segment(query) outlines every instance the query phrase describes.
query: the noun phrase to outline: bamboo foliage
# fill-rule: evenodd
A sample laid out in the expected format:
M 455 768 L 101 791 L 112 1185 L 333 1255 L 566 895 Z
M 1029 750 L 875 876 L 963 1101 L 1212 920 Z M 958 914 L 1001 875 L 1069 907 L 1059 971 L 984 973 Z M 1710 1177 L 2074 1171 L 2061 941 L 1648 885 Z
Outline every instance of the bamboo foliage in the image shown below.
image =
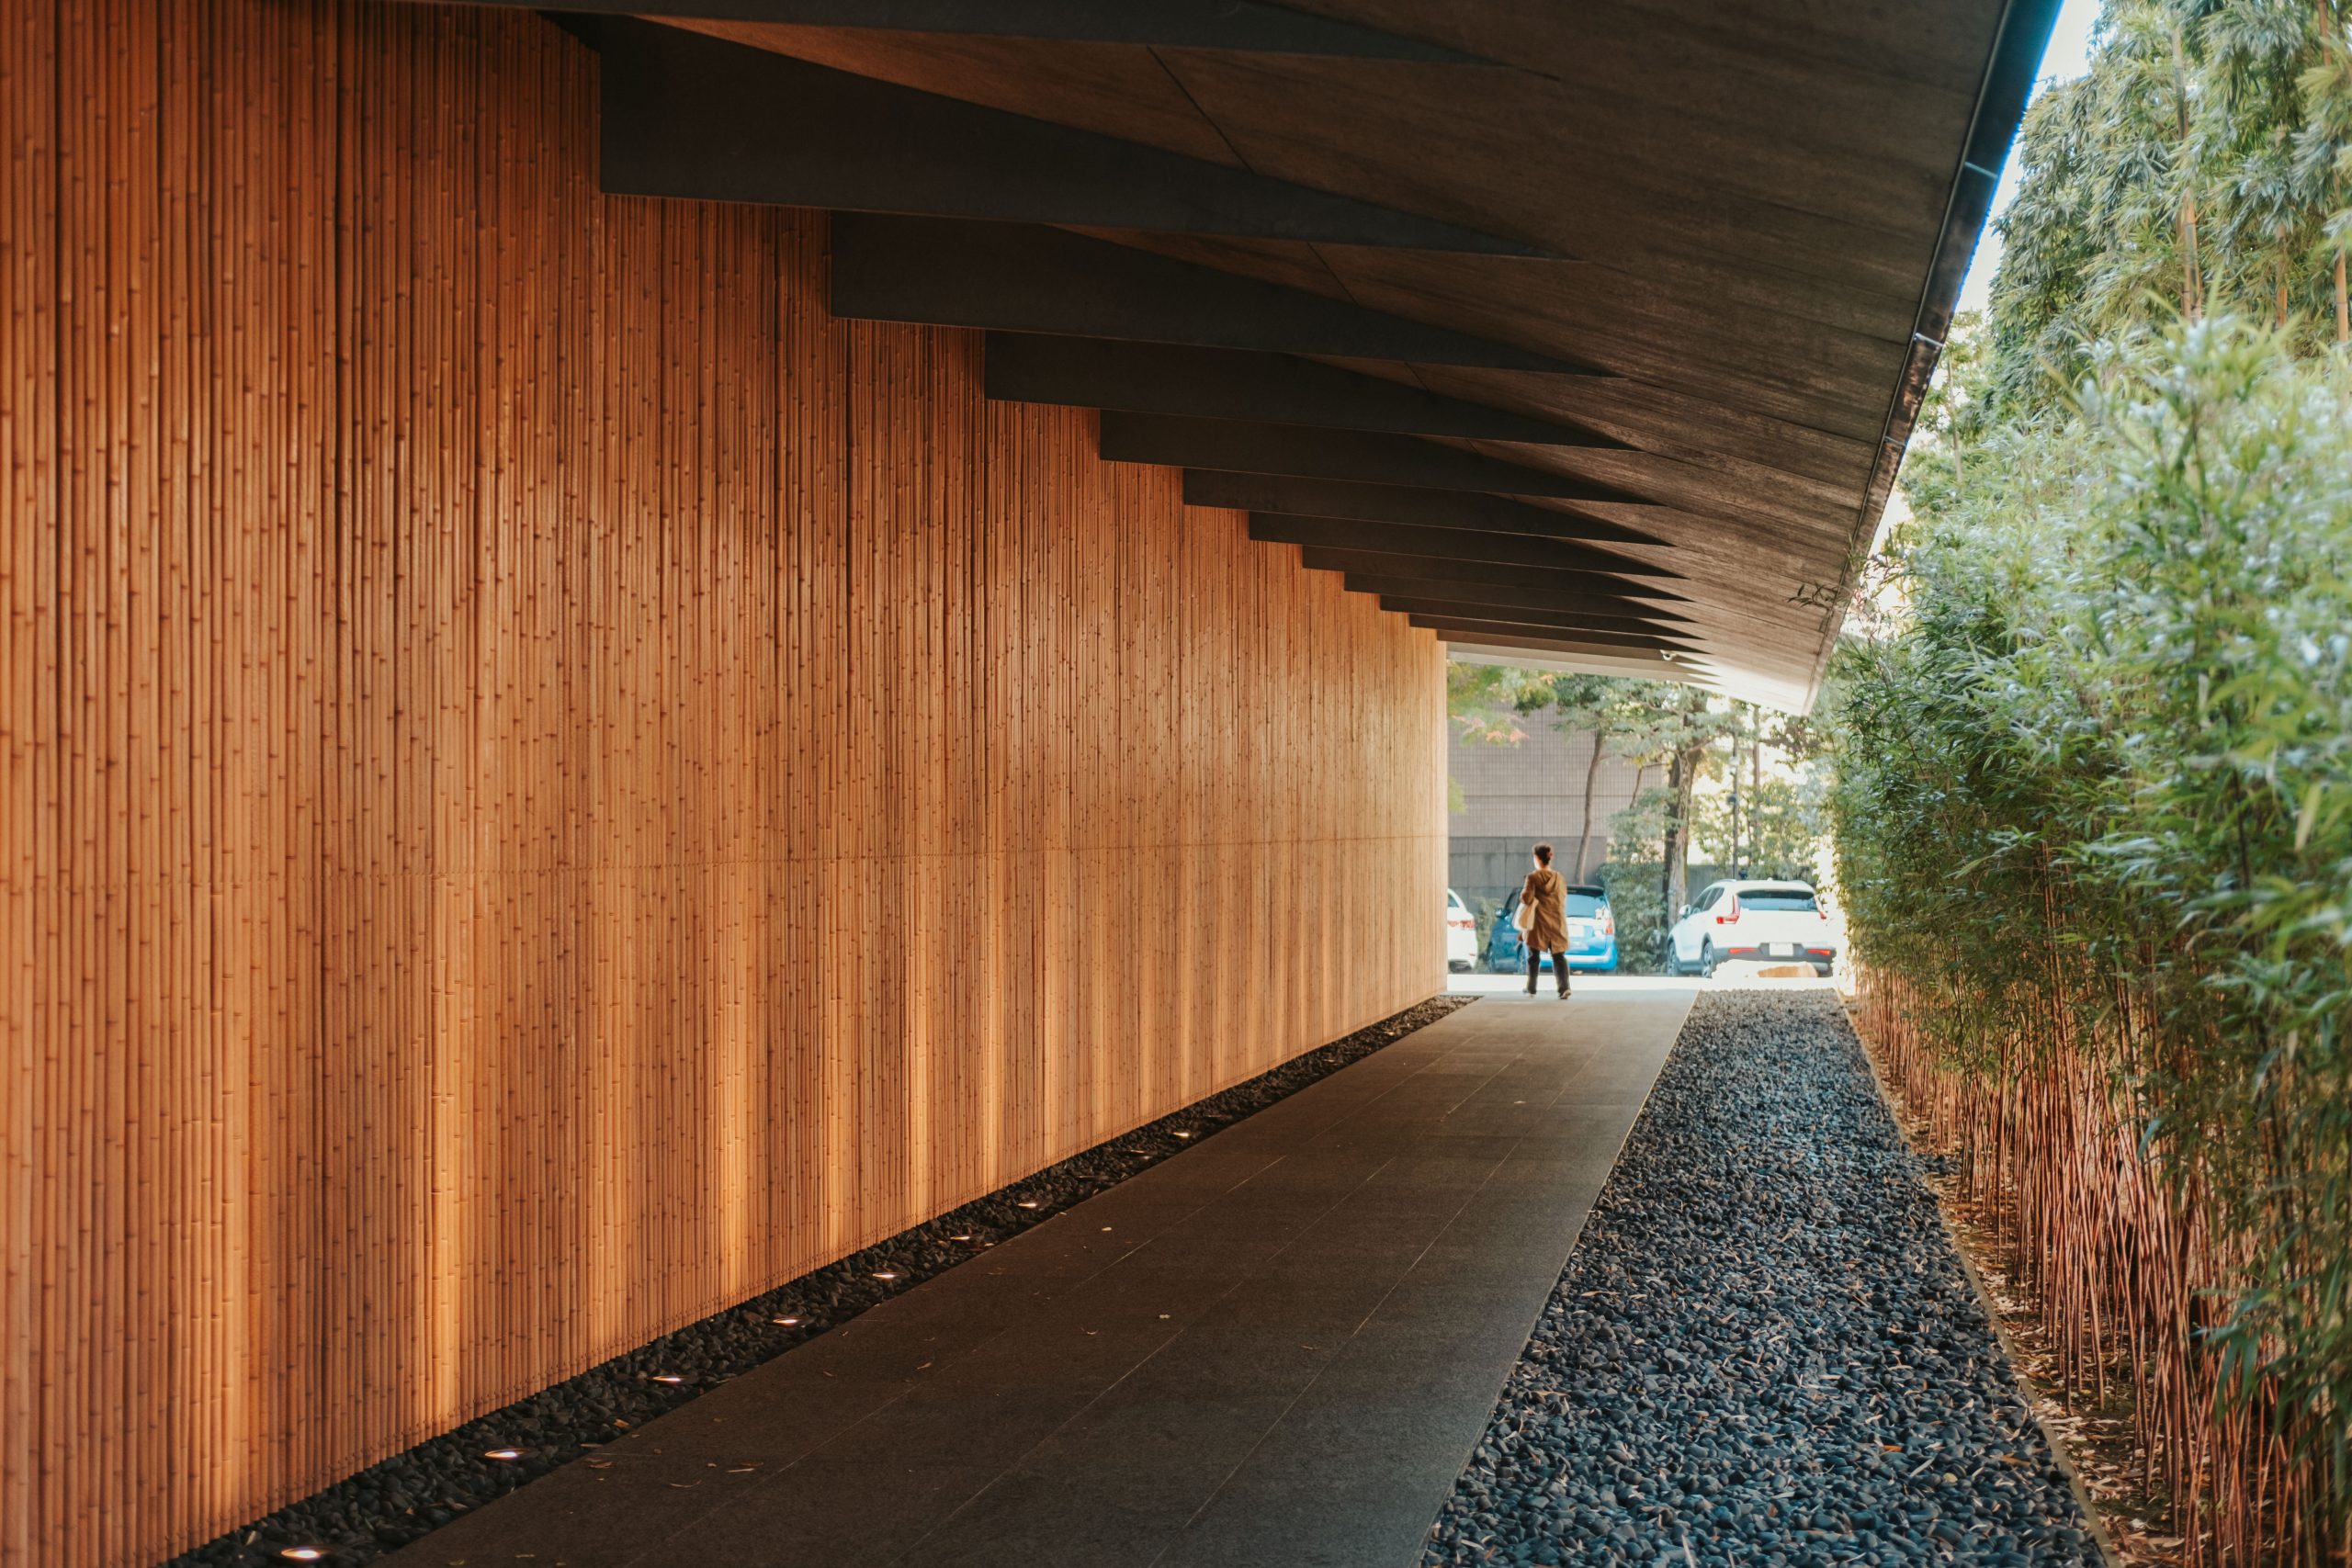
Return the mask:
M 2058 1333 L 2110 1353 L 2120 1344 L 2198 1561 L 2352 1562 L 2352 407 L 2344 255 L 2352 240 L 2352 53 L 2342 0 L 2107 0 L 2083 75 L 2043 91 L 2027 115 L 1987 319 L 1956 333 L 1903 472 L 1913 524 L 1894 553 L 1888 634 L 1846 649 L 1839 863 L 1859 946 L 1903 997 L 1905 1053 L 1930 1037 L 2016 1222 Z
M 7 118 L 0 744 L 6 840 L 0 1055 L 0 1563 L 64 1568 L 153 1561 L 409 1444 L 1424 998 L 1442 973 L 1443 658 L 1435 642 L 1216 512 L 1186 511 L 1173 472 L 1096 461 L 1091 414 L 983 400 L 977 334 L 830 320 L 818 215 L 601 198 L 594 186 L 593 58 L 537 17 L 331 0 L 0 0 L 0 114 Z
M 2104 0 L 2085 73 L 2041 91 L 2026 115 L 2015 156 L 2021 174 L 2016 197 L 1996 222 L 2006 241 L 1991 295 L 1988 359 L 1973 419 L 2031 417 L 2064 408 L 2099 344 L 2157 321 L 2230 314 L 2267 323 L 2291 352 L 2310 354 L 2352 339 L 2344 261 L 2352 245 L 2352 46 L 2344 0 Z
M 2070 1378 L 2129 1377 L 2158 1480 L 2198 1563 L 2352 1562 L 2352 384 L 2342 358 L 2296 362 L 2275 333 L 2224 320 L 2108 349 L 2071 422 L 1999 430 L 1977 451 L 1947 450 L 1898 548 L 1903 613 L 1838 654 L 1837 829 L 1839 877 L 1858 952 L 1872 969 L 1871 1032 L 1912 1096 L 1967 1156 L 1979 1190 L 2006 1202 L 2019 1256 Z

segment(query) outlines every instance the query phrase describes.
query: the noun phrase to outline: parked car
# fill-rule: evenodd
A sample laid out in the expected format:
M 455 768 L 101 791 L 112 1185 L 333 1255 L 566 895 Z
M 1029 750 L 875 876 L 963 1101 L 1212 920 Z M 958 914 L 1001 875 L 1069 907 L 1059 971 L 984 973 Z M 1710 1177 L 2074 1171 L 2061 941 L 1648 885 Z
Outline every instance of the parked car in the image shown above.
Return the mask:
M 1489 936 L 1487 952 L 1487 969 L 1494 973 L 1525 973 L 1526 960 L 1523 942 L 1513 922 L 1515 897 L 1506 899 L 1498 908 Z M 1547 972 L 1552 966 L 1552 957 L 1546 953 L 1540 955 L 1541 967 Z
M 1614 918 L 1609 905 L 1607 890 L 1596 885 L 1572 885 L 1566 888 L 1566 909 L 1569 942 L 1568 956 L 1570 971 L 1615 972 L 1619 959 Z
M 1710 885 L 1684 908 L 1668 933 L 1665 959 L 1668 973 L 1713 975 L 1722 963 L 1806 963 L 1824 977 L 1833 971 L 1837 954 L 1834 929 L 1812 886 L 1797 882 L 1725 880 Z
M 1568 964 L 1571 971 L 1615 972 L 1619 961 L 1614 921 L 1605 889 L 1596 885 L 1569 885 L 1565 891 L 1569 944 Z M 1488 967 L 1496 973 L 1525 973 L 1526 957 L 1522 940 L 1512 920 L 1517 906 L 1515 893 L 1501 908 L 1488 942 Z M 1553 955 L 1547 953 L 1539 955 L 1539 968 L 1548 973 L 1554 966 Z
M 1476 920 L 1471 909 L 1454 891 L 1448 889 L 1446 896 L 1446 952 L 1449 972 L 1468 972 L 1475 969 L 1478 947 Z

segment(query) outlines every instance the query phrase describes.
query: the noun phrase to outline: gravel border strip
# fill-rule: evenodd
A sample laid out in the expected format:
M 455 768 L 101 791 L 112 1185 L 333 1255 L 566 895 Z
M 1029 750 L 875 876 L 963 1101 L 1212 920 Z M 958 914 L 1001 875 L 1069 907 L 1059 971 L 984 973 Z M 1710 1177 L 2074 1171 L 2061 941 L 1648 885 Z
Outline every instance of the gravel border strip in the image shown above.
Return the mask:
M 1475 996 L 1442 994 L 943 1214 L 427 1440 L 169 1561 L 164 1568 L 277 1568 L 292 1551 L 311 1548 L 334 1568 L 356 1568 L 510 1492 L 925 1280 L 1113 1186 L 1472 1002 Z
M 2014 1373 L 1911 1149 L 1834 995 L 1764 988 L 1702 992 L 1472 1458 L 1432 1531 L 1425 1568 L 1488 1563 L 1578 1564 L 1600 1568 L 1820 1568 L 1963 1564 L 1973 1568 L 2089 1568 L 2102 1562 L 2097 1538 Z

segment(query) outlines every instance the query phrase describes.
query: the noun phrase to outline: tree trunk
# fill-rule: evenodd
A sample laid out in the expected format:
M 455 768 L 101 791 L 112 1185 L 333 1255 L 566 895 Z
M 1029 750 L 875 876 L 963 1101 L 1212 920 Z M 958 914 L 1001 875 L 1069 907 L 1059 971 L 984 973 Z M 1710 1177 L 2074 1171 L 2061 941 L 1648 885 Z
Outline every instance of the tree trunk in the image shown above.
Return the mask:
M 1584 784 L 1582 823 L 1578 845 L 1575 880 L 1580 884 L 1586 880 L 1597 778 L 1607 738 L 1605 729 L 1596 727 L 1592 735 L 1593 750 L 1589 761 Z
M 1748 802 L 1751 840 L 1756 836 L 1756 815 L 1760 800 L 1762 741 L 1759 735 L 1750 750 L 1751 773 L 1751 787 Z
M 1663 885 L 1666 903 L 1665 920 L 1669 926 L 1678 916 L 1685 899 L 1690 837 L 1690 816 L 1697 770 L 1707 750 L 1703 744 L 1678 749 L 1669 762 L 1669 787 L 1675 792 L 1667 828 Z
M 1741 817 L 1743 802 L 1740 797 L 1742 750 L 1744 738 L 1736 731 L 1733 737 L 1729 797 L 1731 835 L 1729 849 L 1729 863 L 1735 875 L 1738 874 L 1741 863 Z
M 1662 900 L 1662 924 L 1669 928 L 1678 918 L 1682 901 L 1679 895 L 1684 877 L 1682 825 L 1679 803 L 1687 789 L 1682 778 L 1682 754 L 1679 750 L 1669 758 L 1668 785 L 1674 795 L 1674 801 L 1669 805 L 1662 847 L 1661 897 Z

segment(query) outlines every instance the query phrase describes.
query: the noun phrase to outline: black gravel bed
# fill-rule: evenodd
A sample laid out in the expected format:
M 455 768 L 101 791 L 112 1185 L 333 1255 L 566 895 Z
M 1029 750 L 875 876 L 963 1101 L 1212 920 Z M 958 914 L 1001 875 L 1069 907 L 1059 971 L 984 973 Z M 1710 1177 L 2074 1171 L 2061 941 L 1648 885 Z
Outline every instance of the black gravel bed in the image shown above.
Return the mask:
M 164 1568 L 282 1568 L 290 1551 L 317 1550 L 334 1568 L 367 1563 L 600 1446 L 857 1315 L 869 1307 L 964 1261 L 1438 1020 L 1476 998 L 1442 995 L 841 1259 L 395 1455 L 300 1501 L 171 1559 Z
M 2066 1568 L 2101 1561 L 2075 1496 L 2031 1416 L 1911 1152 L 1832 993 L 1758 988 L 1701 995 L 1424 1556 L 1425 1568 L 1472 1563 L 1827 1568 L 1834 1564 Z

